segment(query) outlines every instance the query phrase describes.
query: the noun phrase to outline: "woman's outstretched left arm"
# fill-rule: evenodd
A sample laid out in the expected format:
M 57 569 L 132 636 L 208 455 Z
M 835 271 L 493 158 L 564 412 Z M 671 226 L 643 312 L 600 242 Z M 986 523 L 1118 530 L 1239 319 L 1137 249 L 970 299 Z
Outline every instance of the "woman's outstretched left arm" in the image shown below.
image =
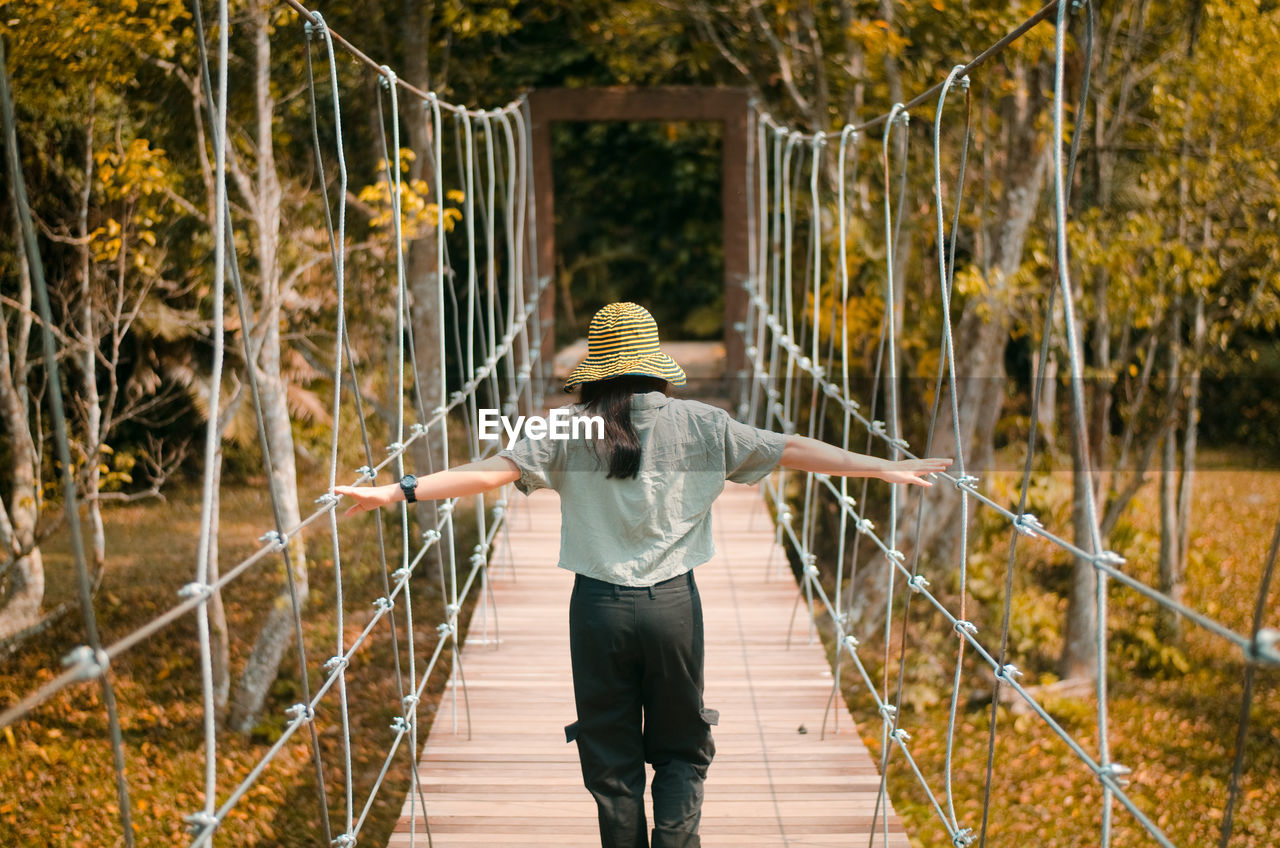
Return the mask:
M 502 456 L 494 456 L 487 459 L 462 465 L 419 478 L 415 490 L 416 498 L 424 501 L 479 494 L 515 481 L 520 478 L 520 471 L 514 462 Z M 405 496 L 398 482 L 379 486 L 335 486 L 333 493 L 352 499 L 353 503 L 346 511 L 346 515 L 371 510 L 405 500 Z

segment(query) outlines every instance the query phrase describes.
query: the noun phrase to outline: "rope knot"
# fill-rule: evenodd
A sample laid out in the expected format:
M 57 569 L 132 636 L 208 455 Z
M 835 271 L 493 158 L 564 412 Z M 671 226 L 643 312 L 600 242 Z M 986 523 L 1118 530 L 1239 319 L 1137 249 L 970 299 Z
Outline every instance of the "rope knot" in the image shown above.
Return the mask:
M 190 582 L 181 587 L 177 593 L 180 598 L 186 599 L 195 597 L 208 598 L 212 593 L 213 589 L 211 585 L 197 582 Z
M 310 11 L 313 20 L 309 20 L 304 23 L 304 31 L 308 38 L 315 36 L 325 36 L 327 33 L 327 25 L 319 11 Z
M 1126 787 L 1130 784 L 1129 776 L 1132 770 L 1121 764 L 1112 762 L 1101 767 L 1099 774 L 1100 778 L 1105 782 L 1109 782 L 1117 788 L 1122 789 Z
M 1004 680 L 1012 683 L 1015 679 L 1023 675 L 1022 671 L 1012 664 L 1003 664 L 995 673 L 995 677 L 1000 680 Z
M 1280 665 L 1280 630 L 1272 628 L 1261 628 L 1251 642 L 1245 649 L 1247 659 L 1261 664 Z
M 285 710 L 286 715 L 290 717 L 295 724 L 300 725 L 310 723 L 314 718 L 315 714 L 313 709 L 310 705 L 302 703 L 296 703 Z
M 1022 513 L 1014 518 L 1014 528 L 1018 533 L 1028 536 L 1033 536 L 1043 529 L 1043 525 L 1035 514 L 1028 513 Z
M 201 811 L 194 813 L 188 814 L 183 817 L 184 822 L 188 824 L 188 830 L 192 835 L 197 835 L 204 831 L 218 827 L 221 822 L 216 815 L 205 811 Z
M 104 650 L 94 651 L 89 645 L 83 645 L 74 649 L 64 657 L 62 661 L 63 665 L 75 669 L 77 677 L 81 680 L 90 680 L 101 676 L 108 668 L 111 660 Z
M 323 666 L 326 671 L 332 673 L 341 668 L 345 668 L 349 665 L 347 658 L 341 655 L 336 655 L 327 660 Z
M 1096 569 L 1105 566 L 1117 569 L 1126 563 L 1126 559 L 1115 551 L 1105 550 L 1093 556 L 1093 563 Z

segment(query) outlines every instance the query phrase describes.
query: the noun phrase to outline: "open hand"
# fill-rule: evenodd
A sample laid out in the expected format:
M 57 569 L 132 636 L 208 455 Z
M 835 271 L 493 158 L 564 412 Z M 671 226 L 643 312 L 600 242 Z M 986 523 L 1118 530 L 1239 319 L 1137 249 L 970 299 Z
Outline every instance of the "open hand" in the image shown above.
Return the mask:
M 926 479 L 927 475 L 943 471 L 949 467 L 954 461 L 950 458 L 936 458 L 902 460 L 890 463 L 880 476 L 884 480 L 892 483 L 917 485 L 928 487 L 933 485 L 931 481 Z
M 348 516 L 361 512 L 371 511 L 399 500 L 400 488 L 396 485 L 370 486 L 359 487 L 340 485 L 334 487 L 333 493 L 351 499 L 353 504 L 343 513 Z

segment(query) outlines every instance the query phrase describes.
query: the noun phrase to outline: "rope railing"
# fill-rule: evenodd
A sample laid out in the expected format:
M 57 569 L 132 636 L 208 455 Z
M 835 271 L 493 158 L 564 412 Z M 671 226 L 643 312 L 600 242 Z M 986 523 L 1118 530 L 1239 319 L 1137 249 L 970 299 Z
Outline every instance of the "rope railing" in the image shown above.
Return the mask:
M 213 844 L 222 824 L 305 726 L 316 777 L 320 828 L 331 845 L 354 847 L 399 752 L 418 750 L 419 705 L 446 650 L 461 685 L 452 687 L 454 728 L 459 720 L 458 690 L 466 697 L 458 639 L 458 617 L 476 589 L 487 596 L 487 560 L 511 513 L 506 491 L 491 508 L 481 496 L 439 502 L 429 527 L 414 540 L 408 504 L 398 508 L 396 551 L 373 519 L 382 569 L 380 591 L 363 600 L 375 609 L 353 639 L 346 636 L 349 605 L 334 493 L 343 459 L 340 425 L 354 406 L 364 464 L 354 471 L 354 484 L 373 482 L 383 470 L 402 476 L 407 451 L 433 439 L 448 467 L 450 422 L 465 434 L 470 459 L 482 459 L 497 450 L 479 439 L 480 398 L 500 399 L 504 412 L 541 408 L 539 298 L 551 280 L 537 268 L 528 104 L 522 99 L 490 111 L 454 105 L 407 83 L 329 28 L 321 14 L 294 0 L 281 1 L 298 13 L 306 39 L 307 91 L 336 301 L 327 486 L 310 511 L 289 522 L 275 491 L 270 494 L 274 521 L 255 550 L 221 572 L 210 558 L 225 334 L 213 332 L 200 534 L 193 580 L 182 587 L 177 602 L 108 645 L 100 641 L 88 599 L 82 603 L 88 641 L 68 654 L 65 670 L 0 713 L 0 728 L 12 725 L 70 686 L 95 680 L 104 690 L 112 739 L 121 827 L 126 845 L 134 839 L 120 728 L 110 687 L 111 662 L 194 613 L 200 659 L 204 761 L 201 809 L 187 816 L 194 847 Z M 1104 548 L 1094 504 L 1088 503 L 1090 538 L 1083 545 L 1047 528 L 1026 508 L 1036 437 L 1034 420 L 1016 509 L 995 500 L 965 468 L 962 445 L 956 472 L 938 474 L 960 498 L 957 563 L 960 607 L 953 610 L 920 570 L 918 546 L 910 559 L 900 548 L 902 508 L 891 488 L 884 531 L 867 516 L 868 484 L 854 497 L 847 478 L 802 474 L 802 497 L 791 499 L 785 470 L 765 484 L 776 515 L 777 537 L 801 562 L 799 589 L 813 617 L 829 620 L 835 644 L 834 702 L 846 657 L 853 664 L 881 718 L 881 763 L 875 827 L 889 844 L 887 770 L 891 754 L 904 760 L 954 846 L 986 842 L 1000 686 L 1008 686 L 1097 779 L 1103 790 L 1099 841 L 1110 845 L 1112 805 L 1118 801 L 1160 846 L 1174 845 L 1125 790 L 1127 769 L 1112 759 L 1108 743 L 1106 578 L 1113 579 L 1240 649 L 1250 666 L 1280 663 L 1280 633 L 1261 626 L 1261 606 L 1247 637 L 1126 572 L 1124 556 Z M 757 108 L 748 122 L 749 276 L 741 418 L 793 434 L 804 421 L 809 436 L 823 438 L 829 411 L 838 414 L 841 446 L 849 448 L 856 432 L 891 457 L 916 456 L 901 434 L 897 274 L 907 172 L 908 123 L 913 110 L 934 102 L 932 150 L 941 337 L 929 438 L 946 394 L 955 442 L 960 445 L 957 373 L 951 311 L 970 131 L 969 75 L 1044 20 L 1055 19 L 1053 137 L 1062 140 L 1068 2 L 1055 0 L 937 85 L 883 115 L 831 134 L 797 132 Z M 1010 541 L 1007 581 L 1011 581 L 1019 537 L 1037 537 L 1094 566 L 1097 577 L 1097 755 L 1053 718 L 1008 656 L 1011 582 L 1007 582 L 999 648 L 984 643 L 965 609 L 970 510 L 983 507 L 1007 521 Z M 365 419 L 347 320 L 347 168 L 337 58 L 339 47 L 378 75 L 379 147 L 389 194 L 395 286 L 395 409 L 391 440 L 379 455 Z M 279 736 L 232 787 L 220 787 L 209 602 L 279 556 L 286 576 L 302 692 Z M 824 253 L 837 252 L 839 306 L 850 300 L 847 190 L 865 131 L 881 125 L 886 290 L 871 398 L 861 403 L 852 393 L 847 320 L 833 320 L 823 336 Z M 194 10 L 215 163 L 213 325 L 225 327 L 225 292 L 234 293 L 247 376 L 268 480 L 273 460 L 264 417 L 251 299 L 241 276 L 227 192 L 228 0 L 219 0 L 216 84 L 205 49 L 199 0 Z M 911 604 L 916 595 L 955 633 L 956 649 L 940 788 L 929 780 L 910 747 L 901 709 Z M 439 284 L 434 304 L 411 302 L 399 162 L 403 93 L 423 103 L 430 151 L 426 180 L 439 205 L 434 234 Z M 398 702 L 379 772 L 363 798 L 355 787 L 348 669 L 384 626 L 391 642 Z M 957 811 L 953 756 L 965 650 L 990 670 L 994 684 L 982 823 L 963 821 Z M 1078 438 L 1084 429 L 1083 370 L 1071 283 L 1066 201 L 1080 133 L 1078 121 L 1069 150 L 1052 145 L 1056 275 L 1045 299 L 1043 343 L 1048 346 L 1059 300 L 1070 370 L 1072 422 Z M 308 658 L 289 542 L 326 521 L 334 570 L 335 644 L 318 666 Z M 851 627 L 846 561 L 856 562 L 865 539 L 886 579 L 883 674 L 878 682 Z M 415 636 L 411 582 L 431 554 L 439 564 L 444 613 L 429 651 Z M 944 105 L 957 88 L 965 93 L 965 123 L 948 233 L 942 171 Z M 341 726 L 341 815 L 333 818 L 316 724 L 323 715 Z M 833 593 L 829 592 L 816 553 L 817 515 L 834 503 L 839 527 Z M 323 52 L 334 133 L 332 150 L 322 145 L 312 49 Z M 451 184 L 462 192 L 462 262 L 450 256 L 444 200 Z M 432 320 L 435 397 L 426 397 L 413 330 Z M 456 550 L 455 514 L 470 505 L 479 538 L 469 555 Z M 427 821 L 425 794 L 413 767 L 409 842 L 418 845 L 417 818 Z M 901 620 L 896 679 L 892 675 L 892 625 Z M 823 210 L 834 203 L 839 215 L 834 233 L 823 228 Z M 325 162 L 337 162 L 336 201 L 330 198 Z M 462 383 L 449 391 L 447 362 L 462 370 Z M 807 200 L 808 231 L 797 227 L 799 205 Z M 1086 38 L 1092 39 L 1092 6 L 1084 2 Z M 904 582 L 906 599 L 896 619 L 897 581 Z M 837 141 L 835 179 L 823 171 Z M 1247 729 L 1247 694 L 1237 753 Z M 66 443 L 65 423 L 57 421 L 59 447 Z M 1045 382 L 1043 354 L 1034 391 Z
M 67 688 L 94 679 L 107 688 L 110 662 L 190 614 L 196 615 L 204 712 L 203 807 L 187 816 L 193 847 L 212 844 L 219 827 L 301 729 L 308 728 L 317 783 L 319 821 L 325 840 L 335 845 L 354 845 L 398 753 L 408 740 L 411 758 L 418 749 L 418 707 L 446 648 L 464 690 L 457 619 L 478 585 L 487 597 L 486 565 L 496 537 L 510 513 L 506 491 L 491 508 L 481 496 L 439 502 L 434 523 L 413 543 L 408 504 L 399 509 L 400 552 L 391 555 L 379 521 L 374 520 L 382 563 L 398 557 L 399 568 L 383 575 L 381 593 L 367 599 L 375 610 L 355 637 L 347 639 L 344 615 L 351 601 L 345 589 L 337 513 L 341 498 L 331 493 L 342 473 L 341 423 L 354 404 L 365 464 L 354 472 L 353 485 L 373 481 L 383 469 L 404 474 L 406 451 L 431 438 L 448 466 L 450 421 L 461 425 L 473 460 L 494 454 L 498 446 L 480 441 L 475 421 L 482 396 L 497 400 L 506 412 L 541 408 L 540 360 L 542 328 L 536 304 L 550 280 L 537 274 L 527 105 L 521 99 L 497 110 L 476 110 L 455 105 L 403 83 L 389 67 L 375 63 L 327 26 L 321 14 L 285 0 L 303 19 L 312 128 L 336 298 L 331 379 L 333 426 L 327 461 L 327 489 L 298 521 L 286 523 L 275 491 L 271 497 L 275 526 L 263 533 L 258 548 L 217 575 L 209 558 L 214 487 L 225 334 L 214 332 L 199 548 L 193 582 L 183 585 L 178 602 L 108 645 L 92 642 L 69 653 L 66 670 L 0 713 L 0 727 L 12 725 Z M 377 72 L 390 102 L 380 142 L 390 200 L 395 271 L 396 407 L 392 441 L 377 459 L 357 387 L 358 369 L 346 327 L 347 187 L 346 155 L 335 43 Z M 219 793 L 219 766 L 208 603 L 215 594 L 229 589 L 278 555 L 282 558 L 293 615 L 303 699 L 289 709 L 283 731 L 234 786 Z M 257 363 L 252 305 L 240 273 L 227 196 L 227 2 L 218 2 L 217 88 L 205 53 L 200 1 L 193 4 L 215 161 L 213 325 L 223 327 L 224 291 L 234 291 L 245 363 Z M 435 303 L 411 303 L 407 276 L 400 168 L 401 90 L 423 99 L 431 147 L 428 182 L 438 205 L 434 234 L 440 283 Z M 391 637 L 399 700 L 384 761 L 365 798 L 358 798 L 354 784 L 348 670 L 360 650 L 385 626 Z M 310 689 L 302 608 L 293 580 L 290 543 L 308 528 L 327 521 L 334 572 L 335 643 L 314 693 Z M 428 655 L 421 657 L 413 622 L 412 579 L 432 551 L 441 561 L 445 614 Z M 332 822 L 315 720 L 328 710 L 341 731 L 341 816 Z M 315 43 L 321 45 L 330 91 L 334 140 L 330 151 L 321 146 L 311 52 Z M 466 263 L 458 270 L 449 256 L 444 198 L 454 183 L 462 193 Z M 420 327 L 435 324 L 438 395 L 428 400 L 413 340 L 414 318 Z M 466 500 L 472 501 L 478 538 L 464 571 L 457 568 L 453 516 Z M 257 368 L 246 368 L 268 480 L 273 468 Z M 121 825 L 128 845 L 134 838 L 120 738 L 115 742 Z M 443 114 L 454 120 L 459 172 L 446 178 Z M 325 161 L 337 161 L 336 213 L 324 171 Z M 427 804 L 413 767 L 411 794 L 424 821 Z M 464 373 L 461 386 L 447 390 L 450 356 Z M 400 668 L 402 644 L 408 666 Z M 113 734 L 118 725 L 111 700 Z
M 1097 779 L 1103 790 L 1099 837 L 1103 847 L 1111 844 L 1113 802 L 1119 802 L 1157 843 L 1172 848 L 1170 838 L 1126 792 L 1128 768 L 1112 759 L 1108 743 L 1106 578 L 1110 577 L 1240 649 L 1249 665 L 1278 662 L 1277 633 L 1258 626 L 1246 637 L 1124 571 L 1125 557 L 1105 548 L 1091 499 L 1087 507 L 1091 535 L 1082 545 L 1048 529 L 1026 508 L 1036 439 L 1034 419 L 1016 510 L 996 501 L 967 470 L 959 428 L 958 379 L 951 316 L 957 238 L 970 136 L 969 74 L 1043 20 L 1055 19 L 1053 138 L 1062 139 L 1068 2 L 1050 3 L 970 63 L 955 66 L 941 83 L 884 115 L 830 134 L 795 131 L 757 107 L 751 121 L 747 182 L 754 222 L 749 244 L 748 315 L 743 327 L 748 363 L 738 417 L 794 434 L 804 412 L 810 437 L 819 431 L 831 411 L 841 419 L 840 444 L 848 449 L 855 421 L 872 445 L 892 457 L 916 457 L 900 431 L 894 309 L 900 284 L 895 258 L 901 232 L 908 124 L 912 110 L 936 97 L 933 121 L 933 206 L 940 292 L 940 345 L 927 457 L 945 391 L 957 452 L 955 472 L 935 475 L 954 489 L 960 499 L 957 523 L 958 610 L 952 610 L 920 571 L 918 545 L 910 561 L 899 548 L 901 510 L 892 486 L 887 508 L 889 526 L 882 531 L 857 506 L 868 498 L 865 482 L 859 500 L 850 495 L 848 481 L 810 473 L 802 476 L 800 494 L 790 494 L 785 470 L 766 483 L 766 498 L 774 504 L 779 540 L 794 552 L 802 596 L 815 619 L 825 616 L 833 633 L 836 672 L 831 700 L 838 694 L 844 659 L 853 662 L 882 720 L 879 818 L 888 806 L 886 778 L 891 751 L 903 758 L 954 846 L 986 843 L 999 689 L 1007 685 Z M 1007 577 L 1012 578 L 1018 537 L 1036 537 L 1093 566 L 1097 575 L 1097 756 L 1050 715 L 1037 696 L 1018 681 L 1020 673 L 1007 654 L 1012 582 L 1007 582 L 1000 648 L 987 647 L 965 610 L 970 507 L 984 507 L 1008 521 L 1010 546 Z M 847 164 L 869 127 L 884 126 L 880 154 L 884 184 L 884 310 L 873 397 L 866 406 L 853 397 L 850 387 L 848 323 L 834 313 L 849 301 Z M 906 646 L 915 634 L 908 625 L 911 601 L 918 595 L 954 631 L 957 647 L 948 714 L 941 788 L 934 788 L 911 753 L 901 711 Z M 956 811 L 953 756 L 965 648 L 990 670 L 994 685 L 982 822 L 962 822 Z M 1083 367 L 1071 285 L 1066 196 L 1082 129 L 1078 120 L 1069 149 L 1053 144 L 1053 223 L 1057 270 L 1044 307 L 1044 345 L 1051 339 L 1055 299 L 1061 302 L 1070 371 L 1072 426 L 1082 442 L 1084 429 Z M 871 542 L 886 579 L 883 678 L 877 685 L 862 656 L 841 593 L 849 580 L 847 535 Z M 949 235 L 942 179 L 944 105 L 957 87 L 964 92 L 965 116 Z M 825 590 L 813 539 L 815 512 L 832 504 L 839 520 L 834 602 Z M 839 299 L 831 317 L 832 332 L 823 340 L 820 316 L 824 290 L 823 255 L 829 248 L 838 258 L 838 278 L 825 291 Z M 902 627 L 896 681 L 891 686 L 891 624 L 900 603 Z M 824 194 L 825 147 L 838 137 L 833 198 Z M 800 187 L 808 169 L 807 233 L 797 239 Z M 833 204 L 839 213 L 836 233 L 824 232 L 822 211 Z M 1093 37 L 1092 4 L 1073 4 L 1084 8 L 1086 53 Z M 901 138 L 895 203 L 892 141 Z M 896 595 L 894 578 L 906 581 L 905 602 Z M 1045 379 L 1043 354 L 1035 385 L 1036 397 Z M 799 283 L 794 271 L 797 262 L 807 266 L 806 280 Z M 882 817 L 879 835 L 888 844 L 888 820 Z M 914 524 L 918 534 L 924 507 L 921 499 Z

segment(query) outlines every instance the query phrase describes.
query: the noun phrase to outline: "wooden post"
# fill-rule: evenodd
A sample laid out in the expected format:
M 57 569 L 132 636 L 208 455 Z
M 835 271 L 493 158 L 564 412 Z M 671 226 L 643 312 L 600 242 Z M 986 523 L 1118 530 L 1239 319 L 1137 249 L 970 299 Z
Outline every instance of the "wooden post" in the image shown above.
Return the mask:
M 745 366 L 745 344 L 734 325 L 745 320 L 748 301 L 743 286 L 749 272 L 746 193 L 747 123 L 748 97 L 744 89 L 672 86 L 640 89 L 620 87 L 540 89 L 529 94 L 536 208 L 539 270 L 544 276 L 555 272 L 554 196 L 550 126 L 556 121 L 718 121 L 722 126 L 722 202 L 724 271 L 725 285 L 723 331 L 726 353 L 725 378 L 728 385 L 736 384 L 736 373 Z M 549 374 L 554 351 L 553 326 L 555 303 L 554 285 L 545 288 L 539 308 L 544 327 L 542 374 Z

